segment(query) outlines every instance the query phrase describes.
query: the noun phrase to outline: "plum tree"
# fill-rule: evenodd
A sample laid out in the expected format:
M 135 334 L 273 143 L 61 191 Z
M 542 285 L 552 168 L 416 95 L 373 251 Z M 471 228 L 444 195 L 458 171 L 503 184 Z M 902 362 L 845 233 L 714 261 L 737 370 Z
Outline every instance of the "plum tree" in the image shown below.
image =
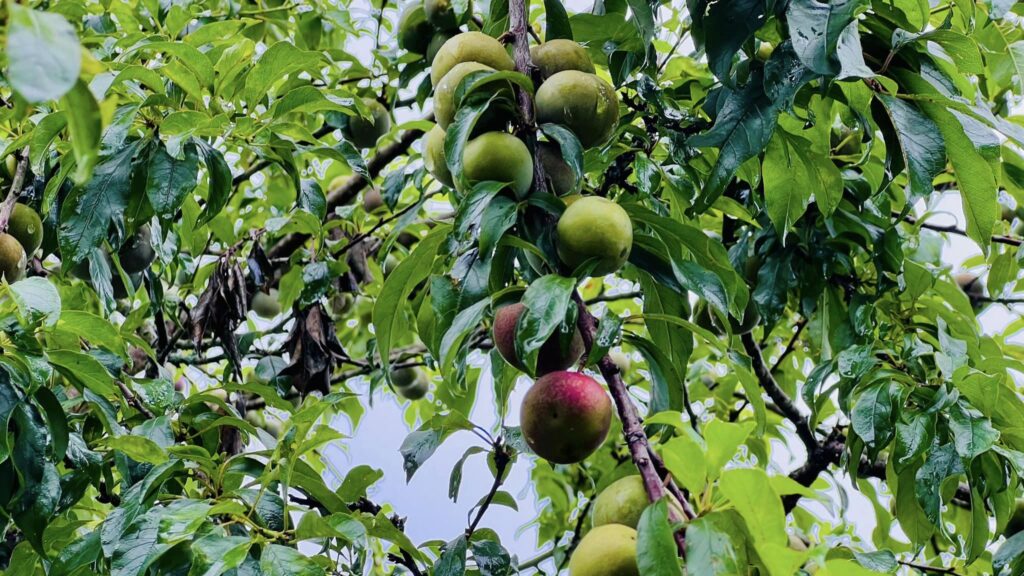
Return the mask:
M 559 256 L 564 263 L 574 268 L 590 260 L 597 262 L 592 272 L 596 275 L 610 274 L 620 269 L 629 257 L 633 240 L 632 222 L 623 208 L 614 202 L 598 196 L 588 196 L 580 199 L 569 205 L 557 222 L 557 244 Z
M 12 235 L 5 233 L 0 233 L 0 276 L 10 284 L 22 278 L 25 272 L 27 261 L 25 251 L 20 242 Z
M 521 410 L 521 427 L 524 438 L 534 452 L 553 463 L 566 464 L 580 462 L 600 447 L 609 432 L 612 406 L 606 391 L 593 378 L 578 372 L 557 371 L 546 374 L 535 381 L 523 399 Z
M 530 53 L 533 63 L 537 68 L 542 79 L 546 79 L 559 72 L 567 70 L 574 70 L 591 74 L 595 73 L 595 68 L 589 56 L 584 48 L 576 42 L 566 39 L 553 39 L 538 45 L 530 46 Z
M 505 48 L 494 38 L 483 33 L 472 31 L 458 34 L 444 43 L 435 56 L 431 64 L 430 74 L 433 85 L 437 86 L 445 75 L 458 64 L 466 62 L 476 62 L 497 70 L 514 70 L 514 63 Z
M 358 115 L 346 117 L 343 130 L 346 138 L 355 146 L 361 148 L 369 148 L 374 146 L 381 137 L 389 132 L 391 125 L 390 113 L 385 106 L 376 100 L 369 98 L 364 98 L 363 103 L 370 115 L 369 117 Z
M 561 334 L 556 332 L 542 345 L 538 352 L 535 375 L 542 375 L 555 371 L 568 369 L 578 361 L 584 350 L 583 340 L 577 328 L 563 346 Z M 506 362 L 524 372 L 528 372 L 527 365 L 517 356 L 515 342 L 516 326 L 526 309 L 524 303 L 516 303 L 499 308 L 495 314 L 492 335 L 495 346 Z
M 26 204 L 16 203 L 13 208 L 8 224 L 7 233 L 17 239 L 29 256 L 33 255 L 42 244 L 44 231 L 39 214 Z
M 469 141 L 465 148 L 463 156 L 463 173 L 470 184 L 488 181 L 508 183 L 508 188 L 516 197 L 521 198 L 526 196 L 532 185 L 534 160 L 528 148 L 521 140 L 506 132 L 487 132 Z
M 584 536 L 573 553 L 569 565 L 569 576 L 640 576 L 637 562 L 637 531 L 630 527 L 618 524 L 608 524 L 596 527 Z
M 555 74 L 542 83 L 536 94 L 537 117 L 539 122 L 548 122 L 565 125 L 574 133 L 584 147 L 589 148 L 605 144 L 615 131 L 619 120 L 618 97 L 613 87 L 598 76 L 575 70 L 566 70 Z
M 402 49 L 419 54 L 425 54 L 434 33 L 434 29 L 427 20 L 423 2 L 411 2 L 402 13 L 398 22 L 398 44 Z
M 153 245 L 151 228 L 147 225 L 141 225 L 132 236 L 127 239 L 118 252 L 118 259 L 125 272 L 132 274 L 144 271 L 154 262 L 156 255 Z

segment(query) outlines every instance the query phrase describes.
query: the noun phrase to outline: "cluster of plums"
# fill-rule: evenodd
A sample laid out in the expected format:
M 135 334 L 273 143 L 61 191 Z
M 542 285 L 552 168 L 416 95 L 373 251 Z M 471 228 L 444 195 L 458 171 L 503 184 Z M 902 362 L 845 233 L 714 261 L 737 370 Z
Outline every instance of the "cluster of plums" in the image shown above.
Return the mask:
M 25 204 L 18 203 L 13 206 L 5 233 L 0 231 L 0 275 L 9 283 L 19 280 L 24 276 L 26 268 L 28 256 L 34 254 L 43 242 L 43 227 L 40 217 L 37 212 Z

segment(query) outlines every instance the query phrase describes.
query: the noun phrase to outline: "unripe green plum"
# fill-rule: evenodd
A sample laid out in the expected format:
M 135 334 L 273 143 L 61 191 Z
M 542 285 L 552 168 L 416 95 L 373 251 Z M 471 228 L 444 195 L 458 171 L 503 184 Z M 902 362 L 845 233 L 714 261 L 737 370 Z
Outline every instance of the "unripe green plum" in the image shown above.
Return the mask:
M 5 157 L 4 164 L 6 171 L 6 177 L 12 180 L 17 170 L 18 161 L 15 154 L 10 154 Z
M 443 77 L 456 65 L 463 62 L 477 62 L 491 67 L 496 70 L 514 70 L 514 63 L 503 45 L 494 38 L 481 32 L 470 31 L 461 33 L 451 38 L 443 44 L 433 59 L 431 67 L 431 80 L 433 85 L 437 86 Z
M 730 315 L 729 319 L 731 330 L 734 335 L 742 335 L 750 332 L 761 322 L 761 316 L 756 304 L 755 300 L 751 297 L 748 301 L 744 311 L 744 318 L 740 320 Z
M 435 119 L 440 127 L 446 129 L 454 119 L 457 111 L 455 99 L 457 88 L 465 77 L 475 72 L 494 72 L 494 69 L 489 66 L 475 62 L 464 62 L 456 65 L 446 74 L 435 88 L 434 99 L 434 105 Z M 490 94 L 507 93 L 511 98 L 512 86 L 507 82 L 491 82 L 480 88 Z M 485 112 L 484 116 L 478 120 L 478 126 L 494 126 L 500 124 L 500 118 L 496 118 L 502 111 L 496 110 Z
M 641 475 L 630 475 L 617 480 L 606 487 L 596 498 L 593 505 L 593 523 L 595 527 L 611 524 L 617 524 L 626 526 L 636 529 L 643 512 L 650 503 Z M 684 518 L 681 507 L 675 498 L 670 497 L 670 504 L 680 518 Z
M 423 3 L 415 0 L 401 13 L 398 23 L 398 44 L 403 49 L 416 54 L 424 54 L 435 30 L 427 20 Z
M 574 41 L 566 39 L 553 39 L 538 45 L 531 46 L 530 51 L 532 62 L 537 67 L 542 79 L 546 79 L 561 71 L 572 70 L 593 74 L 595 70 L 594 66 L 584 47 Z
M 639 576 L 640 572 L 637 562 L 637 533 L 635 529 L 618 524 L 609 524 L 594 528 L 584 536 L 573 553 L 569 563 L 569 576 Z
M 470 184 L 486 181 L 493 181 L 509 183 L 509 188 L 518 199 L 525 197 L 531 188 L 533 179 L 533 160 L 529 150 L 524 143 L 513 135 L 503 132 L 487 132 L 468 142 L 463 152 L 463 174 Z
M 587 261 L 596 258 L 598 262 L 592 273 L 596 275 L 604 275 L 616 272 L 626 263 L 631 250 L 633 237 L 632 226 L 629 216 L 623 208 L 614 202 L 599 196 L 582 197 L 569 205 L 557 223 L 557 250 L 560 258 L 566 265 L 575 268 Z
M 524 397 L 521 409 L 521 429 L 526 442 L 535 453 L 553 463 L 566 464 L 580 462 L 599 448 L 607 436 L 611 424 L 612 404 L 603 387 L 587 375 L 578 372 L 556 371 L 547 374 L 538 379 Z
M 458 18 L 450 0 L 424 0 L 424 7 L 426 18 L 433 26 L 439 30 L 455 30 L 459 25 Z M 472 10 L 471 3 L 467 13 Z
M 392 124 L 389 113 L 386 107 L 375 99 L 364 98 L 363 102 L 370 114 L 369 118 L 357 115 L 347 117 L 342 131 L 348 141 L 358 148 L 370 148 L 376 145 L 378 139 L 388 133 Z
M 537 119 L 539 123 L 554 123 L 564 125 L 575 134 L 584 148 L 589 148 L 605 144 L 616 130 L 619 118 L 618 97 L 613 87 L 597 76 L 576 70 L 567 70 L 555 74 L 546 80 L 536 92 Z
M 134 235 L 123 244 L 118 253 L 118 258 L 122 268 L 129 274 L 138 273 L 148 269 L 157 256 L 152 243 L 151 229 L 147 224 L 138 227 Z
M 10 283 L 16 282 L 24 276 L 27 263 L 27 258 L 22 244 L 12 235 L 5 233 L 0 233 L 0 277 Z
M 416 367 L 405 367 L 403 368 L 395 368 L 391 369 L 390 374 L 392 384 L 397 387 L 406 387 L 411 385 L 420 377 L 421 373 Z
M 559 197 L 574 193 L 577 188 L 577 178 L 563 157 L 559 147 L 555 144 L 548 142 L 538 142 L 538 157 L 543 167 L 545 175 L 551 187 L 551 192 Z
M 426 55 L 427 62 L 432 63 L 438 52 L 445 42 L 454 36 L 453 33 L 446 31 L 438 31 L 433 36 L 426 49 Z
M 423 398 L 429 390 L 429 382 L 427 378 L 421 375 L 408 386 L 400 387 L 396 387 L 396 392 L 404 398 L 411 400 L 418 400 Z
M 516 355 L 515 340 L 516 327 L 519 320 L 526 308 L 523 303 L 515 303 L 501 308 L 496 312 L 492 331 L 492 335 L 495 346 L 506 362 L 523 372 L 527 372 L 526 367 Z M 555 333 L 543 344 L 538 353 L 536 375 L 543 375 L 553 371 L 564 370 L 570 367 L 578 361 L 584 352 L 584 344 L 580 332 L 576 328 L 566 350 L 562 350 L 560 334 Z
M 30 207 L 20 203 L 16 203 L 13 208 L 8 223 L 7 233 L 16 238 L 22 245 L 27 256 L 33 255 L 42 243 L 44 231 L 42 222 L 38 213 Z
M 278 297 L 278 293 L 276 289 L 272 289 L 267 293 L 258 290 L 252 298 L 251 309 L 259 316 L 266 319 L 270 319 L 275 317 L 281 313 L 281 306 Z
M 424 165 L 430 173 L 436 179 L 443 184 L 450 187 L 454 185 L 452 175 L 448 168 L 444 152 L 444 146 L 446 134 L 445 130 L 438 125 L 435 125 L 427 134 L 425 140 L 423 154 Z

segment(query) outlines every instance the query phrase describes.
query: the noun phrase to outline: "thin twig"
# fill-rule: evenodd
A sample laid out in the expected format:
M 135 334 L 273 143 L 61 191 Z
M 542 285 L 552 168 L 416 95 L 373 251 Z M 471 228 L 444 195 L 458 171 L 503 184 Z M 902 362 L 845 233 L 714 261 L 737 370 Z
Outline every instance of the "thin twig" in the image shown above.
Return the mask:
M 760 348 L 749 333 L 743 335 L 741 339 L 747 354 L 751 359 L 754 372 L 761 386 L 779 408 L 794 425 L 798 435 L 807 448 L 809 455 L 818 449 L 818 442 L 809 425 L 807 417 L 803 415 L 799 408 L 780 387 L 765 362 Z
M 356 235 L 346 244 L 336 251 L 335 256 L 340 256 L 348 251 L 367 238 L 371 236 L 382 227 L 400 218 L 412 210 L 421 207 L 424 201 L 441 193 L 436 191 L 425 195 L 419 200 L 413 203 L 399 211 L 385 218 L 381 218 L 375 225 L 365 232 Z
M 476 514 L 470 523 L 466 531 L 466 538 L 468 539 L 472 536 L 501 486 L 505 479 L 505 472 L 507 467 L 511 460 L 508 450 L 500 438 L 493 443 L 493 450 L 495 465 L 495 477 L 491 487 L 478 509 Z
M 117 379 L 117 384 L 122 393 L 123 396 L 128 403 L 139 412 L 149 419 L 154 418 L 154 414 L 147 408 L 143 404 L 127 386 L 121 381 Z
M 783 352 L 773 364 L 770 371 L 773 375 L 778 369 L 784 360 L 794 351 L 796 343 L 798 340 L 804 328 L 807 324 L 806 318 L 800 318 L 795 325 L 795 330 L 787 346 Z
M 939 567 L 900 560 L 896 560 L 900 565 L 927 573 L 938 574 L 959 575 L 955 568 Z
M 939 225 L 921 221 L 911 216 L 905 216 L 901 218 L 906 223 L 937 232 L 950 233 L 968 237 L 967 232 L 953 225 Z M 993 242 L 1013 246 L 1020 246 L 1024 244 L 1024 240 L 1015 237 L 1003 235 L 991 235 L 991 241 Z M 898 212 L 895 216 L 899 217 Z

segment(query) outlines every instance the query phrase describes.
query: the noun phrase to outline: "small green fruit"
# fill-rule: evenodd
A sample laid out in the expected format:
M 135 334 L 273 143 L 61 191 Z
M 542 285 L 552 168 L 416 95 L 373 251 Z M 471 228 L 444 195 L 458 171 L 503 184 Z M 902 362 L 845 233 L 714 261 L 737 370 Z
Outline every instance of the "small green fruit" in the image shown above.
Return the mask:
M 578 372 L 556 371 L 547 374 L 538 379 L 524 397 L 521 409 L 521 428 L 525 441 L 535 453 L 551 462 L 559 464 L 569 464 L 582 461 L 599 448 L 607 436 L 611 424 L 612 404 L 603 387 L 587 375 Z
M 774 52 L 774 46 L 771 42 L 760 42 L 756 52 L 755 58 L 760 61 L 764 62 L 768 60 Z
M 364 210 L 368 213 L 371 213 L 384 206 L 384 201 L 382 196 L 377 188 L 373 187 L 367 190 L 363 195 L 362 201 Z
M 415 0 L 400 15 L 398 23 L 398 44 L 403 49 L 416 54 L 424 54 L 434 33 L 434 29 L 427 20 L 423 2 Z
M 567 70 L 573 70 L 593 74 L 595 70 L 594 66 L 584 47 L 574 41 L 566 39 L 554 39 L 538 45 L 531 46 L 530 51 L 532 62 L 538 69 L 542 79 L 546 79 L 559 72 Z
M 617 127 L 619 119 L 618 99 L 614 88 L 596 75 L 574 70 L 566 70 L 555 74 L 545 81 L 536 92 L 537 119 L 539 123 L 554 123 L 564 125 L 575 134 L 584 148 L 589 148 L 603 145 L 611 138 Z
M 13 283 L 19 280 L 24 276 L 27 263 L 27 258 L 22 244 L 12 235 L 5 233 L 0 233 L 0 276 L 9 283 Z
M 42 243 L 44 234 L 42 221 L 38 213 L 30 207 L 17 202 L 13 207 L 8 224 L 7 233 L 16 238 L 22 245 L 27 255 L 32 256 Z
M 444 150 L 444 146 L 446 134 L 445 130 L 438 125 L 436 125 L 426 134 L 423 155 L 424 165 L 434 178 L 443 184 L 450 187 L 453 186 L 453 182 L 452 175 L 447 166 Z
M 12 180 L 17 170 L 18 161 L 15 154 L 9 154 L 5 159 L 6 177 Z
M 276 289 L 272 289 L 267 293 L 258 290 L 252 298 L 251 309 L 259 316 L 266 319 L 270 319 L 275 317 L 281 313 L 281 306 L 278 297 L 278 293 Z
M 509 187 L 518 199 L 525 197 L 532 186 L 534 166 L 532 156 L 524 143 L 513 135 L 503 132 L 487 132 L 468 142 L 463 152 L 463 173 L 470 184 L 486 181 L 492 181 L 509 183 Z
M 118 253 L 119 262 L 126 273 L 131 274 L 141 272 L 149 268 L 157 256 L 152 244 L 151 229 L 147 224 L 138 227 L 134 235 L 124 243 Z
M 437 86 L 443 77 L 456 65 L 463 62 L 477 62 L 491 67 L 496 70 L 514 70 L 514 63 L 503 45 L 494 38 L 484 33 L 472 31 L 459 34 L 446 41 L 438 51 L 432 62 L 431 69 L 431 80 L 433 85 Z
M 386 107 L 375 99 L 364 98 L 363 102 L 370 114 L 369 119 L 359 115 L 347 116 L 342 132 L 348 141 L 358 148 L 372 148 L 380 138 L 389 132 L 391 125 L 390 115 Z
M 640 572 L 637 563 L 637 533 L 635 529 L 617 524 L 609 524 L 594 528 L 582 539 L 570 558 L 569 571 L 570 576 L 639 576 Z
M 598 262 L 592 273 L 596 275 L 606 275 L 618 271 L 628 259 L 632 245 L 633 236 L 630 218 L 624 209 L 614 202 L 599 196 L 582 197 L 567 207 L 557 224 L 557 248 L 559 256 L 566 265 L 575 268 L 587 261 L 596 258 Z
M 595 499 L 593 507 L 593 523 L 595 527 L 612 524 L 624 525 L 636 529 L 643 512 L 650 503 L 641 475 L 630 475 L 617 480 L 606 487 Z M 680 518 L 685 518 L 682 511 L 682 507 L 674 497 L 670 497 L 670 505 Z

